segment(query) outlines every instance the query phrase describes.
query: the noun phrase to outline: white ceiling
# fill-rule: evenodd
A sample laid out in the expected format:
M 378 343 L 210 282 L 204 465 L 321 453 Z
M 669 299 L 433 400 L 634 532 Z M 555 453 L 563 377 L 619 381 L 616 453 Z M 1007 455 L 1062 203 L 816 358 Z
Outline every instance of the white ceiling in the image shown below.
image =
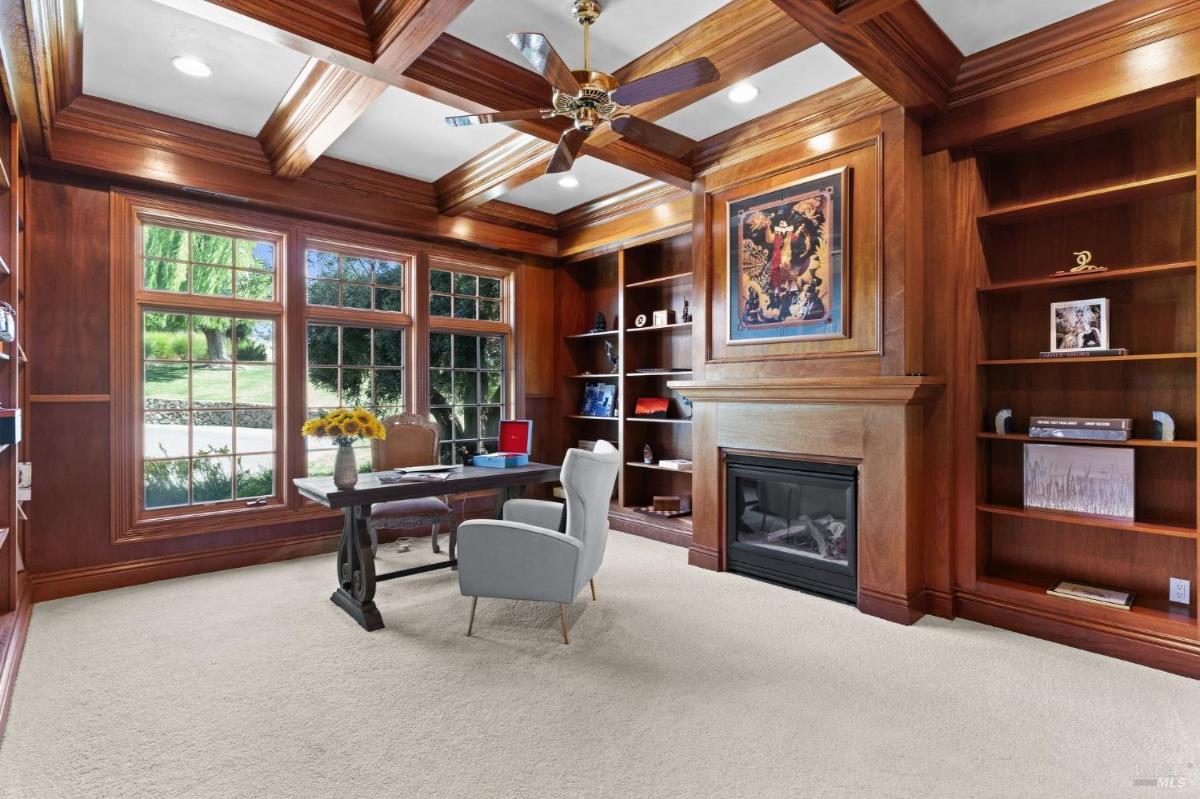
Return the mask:
M 572 69 L 582 69 L 583 61 L 582 27 L 571 16 L 571 0 L 476 0 L 448 27 L 448 33 L 529 69 L 528 64 L 505 37 L 510 32 L 537 32 L 546 35 L 555 49 Z M 602 0 L 602 15 L 591 31 L 591 65 L 594 70 L 613 72 L 722 7 L 729 0 Z
M 825 45 L 816 45 L 759 73 L 744 81 L 760 89 L 755 100 L 742 104 L 733 103 L 724 91 L 716 93 L 662 119 L 657 124 L 695 139 L 700 140 L 766 114 L 858 76 L 858 72 Z
M 514 130 L 503 124 L 450 128 L 444 122 L 444 117 L 464 113 L 453 108 L 394 87 L 389 87 L 335 143 L 327 152 L 331 156 L 424 181 L 433 181 L 490 147 L 515 134 Z
M 266 43 L 149 0 L 85 0 L 83 21 L 84 41 L 83 91 L 87 94 L 247 135 L 256 135 L 308 59 L 294 51 Z M 199 79 L 182 74 L 172 66 L 171 59 L 183 55 L 199 58 L 213 69 L 212 77 Z
M 545 174 L 500 198 L 504 201 L 549 213 L 556 214 L 583 203 L 591 201 L 636 184 L 646 182 L 647 178 L 640 174 L 585 155 L 576 161 L 570 174 L 577 178 L 579 185 L 573 189 L 567 189 L 557 185 L 563 174 Z
M 1062 20 L 1092 8 L 1105 4 L 1109 0 L 918 0 L 924 8 L 966 56 Z

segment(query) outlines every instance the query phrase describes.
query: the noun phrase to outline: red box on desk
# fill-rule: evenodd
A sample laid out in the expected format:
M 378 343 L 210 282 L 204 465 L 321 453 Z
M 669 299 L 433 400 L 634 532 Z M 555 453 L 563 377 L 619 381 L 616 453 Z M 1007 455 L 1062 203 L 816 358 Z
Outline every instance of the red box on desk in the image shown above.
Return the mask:
M 498 443 L 499 451 L 495 453 L 475 456 L 472 465 L 488 468 L 509 468 L 527 465 L 532 444 L 532 420 L 508 420 L 500 422 L 499 439 Z

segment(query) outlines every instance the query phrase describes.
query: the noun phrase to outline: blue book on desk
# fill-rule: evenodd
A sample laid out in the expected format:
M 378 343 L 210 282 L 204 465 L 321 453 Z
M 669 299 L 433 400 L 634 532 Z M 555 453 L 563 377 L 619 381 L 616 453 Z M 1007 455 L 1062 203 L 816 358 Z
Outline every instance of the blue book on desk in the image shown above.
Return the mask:
M 476 455 L 472 461 L 473 465 L 486 468 L 511 468 L 528 465 L 532 441 L 532 420 L 508 420 L 500 422 L 499 441 L 499 451 L 495 453 Z

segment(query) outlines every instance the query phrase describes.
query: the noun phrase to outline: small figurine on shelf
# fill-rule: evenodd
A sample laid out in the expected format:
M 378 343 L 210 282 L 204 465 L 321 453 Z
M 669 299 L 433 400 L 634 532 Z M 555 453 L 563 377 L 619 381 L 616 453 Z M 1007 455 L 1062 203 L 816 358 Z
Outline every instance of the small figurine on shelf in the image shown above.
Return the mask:
M 689 323 L 693 321 L 691 312 L 690 311 L 690 303 L 689 299 L 685 299 L 681 316 L 681 322 L 685 323 Z
M 470 452 L 467 446 L 463 445 L 458 448 L 457 452 L 459 463 L 465 466 L 472 465 L 474 454 Z
M 605 316 L 603 312 L 597 312 L 593 326 L 589 332 L 594 333 L 606 332 L 608 328 Z
M 654 463 L 654 454 L 652 449 L 649 444 L 645 444 L 643 450 L 643 460 L 644 464 L 651 465 Z
M 1072 276 L 1084 273 L 1108 271 L 1106 267 L 1091 263 L 1093 255 L 1090 251 L 1085 250 L 1073 253 L 1077 261 L 1077 265 L 1069 270 L 1061 270 L 1053 274 L 1054 277 L 1063 277 Z
M 604 341 L 606 355 L 611 367 L 611 373 L 615 374 L 618 372 L 619 362 L 619 354 L 616 348 L 611 341 L 607 340 Z
M 1012 409 L 1006 408 L 998 412 L 995 417 L 995 431 L 997 434 L 1006 435 L 1013 433 L 1013 414 Z
M 1173 418 L 1165 412 L 1161 411 L 1153 411 L 1152 415 L 1153 421 L 1153 436 L 1155 440 L 1168 441 L 1175 441 L 1175 424 Z

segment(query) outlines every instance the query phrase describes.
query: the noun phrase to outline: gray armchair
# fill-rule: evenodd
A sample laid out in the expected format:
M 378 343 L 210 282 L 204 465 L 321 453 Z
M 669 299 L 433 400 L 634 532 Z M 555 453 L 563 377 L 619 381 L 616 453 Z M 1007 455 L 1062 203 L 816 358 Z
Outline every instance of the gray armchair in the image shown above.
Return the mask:
M 618 451 L 607 442 L 598 440 L 595 451 L 569 450 L 563 463 L 561 481 L 566 493 L 565 522 L 563 526 L 564 507 L 558 503 L 533 500 L 513 500 L 505 504 L 501 520 L 479 520 L 463 522 L 458 529 L 458 567 L 461 594 L 472 597 L 471 613 L 467 634 L 471 635 L 478 597 L 489 597 L 559 603 L 564 645 L 569 643 L 566 620 L 566 607 L 584 587 L 590 583 L 593 602 L 596 598 L 594 577 L 603 561 L 608 532 L 609 505 L 620 463 Z

